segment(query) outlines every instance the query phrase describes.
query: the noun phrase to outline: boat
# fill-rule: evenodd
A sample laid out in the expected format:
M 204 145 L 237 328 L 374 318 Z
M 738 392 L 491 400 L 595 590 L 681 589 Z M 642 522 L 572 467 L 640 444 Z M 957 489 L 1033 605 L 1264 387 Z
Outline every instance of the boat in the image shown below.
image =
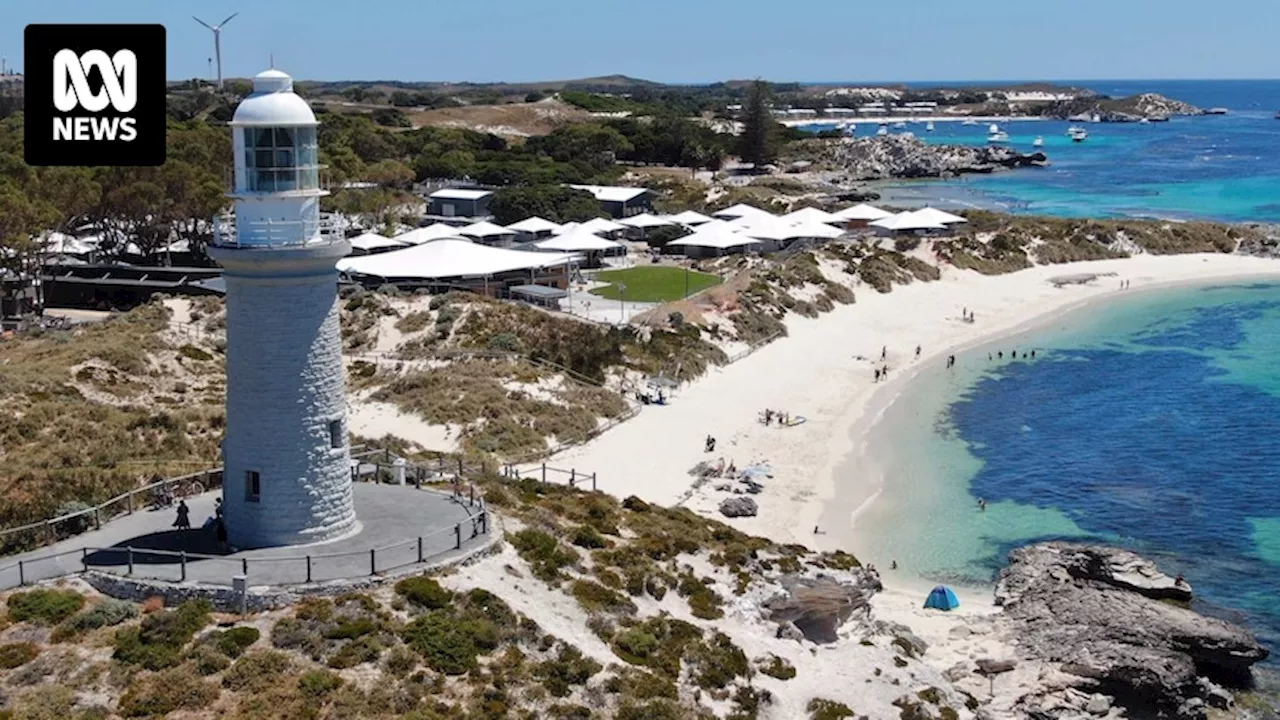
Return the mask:
M 1033 141 L 1032 145 L 1036 148 L 1041 148 L 1044 146 L 1044 142 L 1043 137 L 1037 136 Z
M 894 129 L 905 129 L 906 127 L 906 123 L 904 122 L 897 122 L 893 124 Z
M 1001 132 L 999 126 L 993 123 L 989 126 L 988 130 L 989 134 L 995 134 Z
M 934 123 L 931 121 L 929 121 L 926 126 L 926 131 L 931 132 L 933 132 L 935 129 Z
M 1074 142 L 1079 143 L 1088 138 L 1088 131 L 1083 128 L 1073 127 L 1068 130 L 1068 134 Z
M 1149 118 L 1147 117 L 1143 117 L 1138 121 L 1140 125 L 1141 124 L 1149 124 L 1150 122 Z
M 1275 116 L 1275 119 L 1280 120 L 1280 111 L 1278 111 Z
M 974 126 L 980 124 L 975 120 L 970 118 L 963 121 L 961 124 L 967 126 Z
M 887 126 L 882 124 L 877 131 L 877 136 L 884 136 L 889 134 Z
M 997 144 L 1004 143 L 1009 141 L 1009 136 L 1005 131 L 1000 131 L 995 133 L 990 134 L 987 139 L 987 143 Z
M 1206 115 L 1225 115 L 1229 113 L 1229 111 L 1227 108 L 1219 107 L 1215 107 L 1204 111 Z

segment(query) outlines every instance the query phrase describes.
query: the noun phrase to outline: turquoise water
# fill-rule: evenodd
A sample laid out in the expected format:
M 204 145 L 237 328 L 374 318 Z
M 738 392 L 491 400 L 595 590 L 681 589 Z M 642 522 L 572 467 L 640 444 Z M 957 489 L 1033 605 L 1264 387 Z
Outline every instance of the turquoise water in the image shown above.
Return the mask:
M 884 495 L 857 519 L 867 545 L 855 549 L 882 567 L 897 559 L 903 572 L 963 585 L 991 580 L 1008 550 L 1022 543 L 1053 538 L 1092 538 L 1128 546 L 1154 557 L 1167 573 L 1184 573 L 1196 588 L 1203 609 L 1246 622 L 1267 641 L 1280 638 L 1280 516 L 1280 298 L 1280 284 L 1138 292 L 1064 316 L 1032 332 L 958 355 L 957 369 L 927 368 L 889 409 L 870 439 L 873 447 L 892 449 L 880 468 L 885 478 Z M 979 496 L 990 502 L 985 513 L 976 506 Z
M 901 188 L 942 206 L 986 208 L 1005 212 L 1080 217 L 1120 217 L 1124 216 L 1280 222 L 1280 122 L 1274 115 L 1280 108 L 1280 81 L 1167 81 L 1083 82 L 1074 83 L 1114 97 L 1152 91 L 1206 108 L 1226 107 L 1229 115 L 1177 118 L 1165 123 L 1088 124 L 1090 136 L 1084 143 L 1074 144 L 1064 134 L 1070 123 L 1027 121 L 1002 123 L 1014 148 L 1031 153 L 1035 137 L 1043 137 L 1051 166 L 938 182 L 904 184 Z M 921 124 L 910 124 L 907 130 L 931 143 L 986 144 L 987 125 L 970 126 L 951 122 L 935 124 L 935 132 L 927 132 Z M 859 123 L 858 135 L 875 133 L 875 123 Z

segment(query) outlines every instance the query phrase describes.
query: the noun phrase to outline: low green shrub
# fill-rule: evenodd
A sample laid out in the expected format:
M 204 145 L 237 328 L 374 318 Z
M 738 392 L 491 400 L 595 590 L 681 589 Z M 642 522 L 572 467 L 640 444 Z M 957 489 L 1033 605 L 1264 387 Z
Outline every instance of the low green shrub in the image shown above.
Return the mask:
M 328 661 L 329 666 L 336 669 L 346 669 L 365 663 L 377 662 L 381 655 L 383 648 L 382 644 L 377 637 L 370 635 L 365 635 L 344 644 Z
M 187 655 L 187 659 L 198 673 L 203 676 L 213 675 L 224 670 L 231 665 L 231 661 L 228 657 L 211 646 L 202 644 L 192 649 Z
M 600 584 L 589 580 L 580 579 L 574 581 L 570 587 L 570 592 L 582 607 L 589 612 L 597 612 L 634 614 L 637 609 L 635 604 L 623 595 L 607 588 Z
M 39 654 L 39 648 L 31 642 L 20 642 L 0 645 L 0 669 L 13 669 L 21 666 L 35 659 Z
M 586 657 L 577 648 L 561 643 L 557 657 L 537 664 L 533 671 L 534 676 L 542 680 L 543 685 L 551 695 L 562 698 L 571 694 L 573 685 L 585 685 L 589 679 L 602 670 L 602 665 L 594 660 Z
M 312 670 L 303 674 L 298 680 L 298 688 L 305 696 L 313 698 L 324 698 L 342 686 L 344 681 L 340 676 L 333 672 L 325 670 Z
M 810 720 L 839 720 L 852 717 L 856 714 L 847 706 L 840 702 L 819 698 L 814 698 L 809 701 L 806 708 L 810 714 Z
M 100 602 L 60 623 L 52 634 L 51 639 L 56 642 L 62 642 L 90 630 L 117 625 L 138 616 L 138 606 L 128 601 L 106 598 Z
M 439 585 L 437 581 L 431 578 L 423 576 L 405 578 L 395 584 L 395 591 L 412 605 L 429 610 L 440 609 L 445 607 L 452 601 L 453 593 Z
M 9 618 L 16 622 L 30 622 L 34 624 L 50 626 L 62 622 L 80 610 L 85 604 L 84 596 L 75 591 L 41 588 L 15 593 L 9 596 L 7 604 Z
M 204 710 L 216 701 L 220 694 L 219 688 L 198 676 L 188 668 L 174 668 L 159 672 L 143 679 L 124 694 L 119 703 L 119 713 L 126 717 L 162 717 L 179 710 Z
M 572 544 L 581 547 L 589 549 L 596 549 L 608 547 L 609 543 L 600 532 L 591 526 L 584 525 L 576 527 L 570 532 L 569 539 Z
M 240 626 L 218 633 L 213 640 L 218 650 L 230 658 L 238 658 L 252 645 L 260 638 L 260 632 L 254 627 Z
M 179 354 L 190 359 L 201 362 L 206 362 L 213 359 L 213 355 L 202 349 L 190 344 L 184 344 L 178 350 Z
M 492 623 L 482 618 L 465 619 L 445 610 L 433 610 L 417 618 L 404 628 L 401 636 L 408 645 L 422 656 L 433 670 L 449 675 L 462 675 L 478 666 L 477 657 L 482 651 L 494 649 L 498 643 L 497 631 Z
M 222 681 L 223 686 L 234 691 L 264 692 L 276 685 L 280 678 L 292 669 L 292 662 L 288 655 L 274 650 L 260 650 L 246 654 L 237 660 L 223 676 Z
M 524 560 L 530 564 L 533 574 L 540 579 L 549 582 L 558 581 L 563 575 L 562 570 L 575 564 L 578 560 L 576 553 L 561 547 L 559 541 L 553 536 L 545 532 L 533 529 L 525 529 L 508 536 L 513 546 Z
M 742 649 L 735 645 L 727 635 L 716 631 L 709 640 L 693 648 L 689 658 L 694 668 L 692 679 L 697 686 L 707 690 L 724 688 L 737 677 L 747 675 L 751 670 L 749 661 Z
M 197 632 L 210 622 L 211 605 L 205 599 L 187 601 L 174 610 L 161 612 L 145 617 L 140 626 L 121 629 L 116 633 L 113 657 L 122 662 L 141 666 L 150 670 L 158 670 L 175 666 L 180 663 L 182 650 Z
M 774 655 L 770 655 L 758 662 L 760 672 L 771 677 L 782 680 L 789 680 L 795 678 L 797 674 L 795 666 L 784 658 Z

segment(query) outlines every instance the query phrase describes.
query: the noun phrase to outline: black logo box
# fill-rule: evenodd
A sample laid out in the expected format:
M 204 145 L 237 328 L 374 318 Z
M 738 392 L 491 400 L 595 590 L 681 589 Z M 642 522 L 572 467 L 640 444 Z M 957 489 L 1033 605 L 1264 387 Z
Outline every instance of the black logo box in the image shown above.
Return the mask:
M 25 84 L 24 156 L 26 163 L 33 166 L 157 166 L 164 163 L 166 151 L 166 30 L 159 24 L 32 24 L 25 27 L 24 46 Z M 119 113 L 110 105 L 98 112 L 87 112 L 82 107 L 63 114 L 54 104 L 54 56 L 63 49 L 70 49 L 80 55 L 91 50 L 101 50 L 110 57 L 120 50 L 131 50 L 137 59 L 137 103 L 129 113 Z M 137 137 L 131 140 L 54 140 L 55 119 L 68 117 L 111 118 L 133 118 Z M 87 72 L 90 89 L 101 92 L 103 81 L 95 68 Z

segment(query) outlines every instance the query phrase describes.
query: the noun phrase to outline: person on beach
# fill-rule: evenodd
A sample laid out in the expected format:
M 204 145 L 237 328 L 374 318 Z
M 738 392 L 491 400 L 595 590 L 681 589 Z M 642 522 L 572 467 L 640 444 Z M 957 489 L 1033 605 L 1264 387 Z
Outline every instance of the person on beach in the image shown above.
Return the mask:
M 1011 358 L 1017 359 L 1017 353 L 1016 349 L 1015 349 L 1011 351 Z
M 176 510 L 177 516 L 173 526 L 179 530 L 189 530 L 191 527 L 189 516 L 189 509 L 184 500 L 180 500 Z
M 981 511 L 985 512 L 987 505 L 987 501 L 983 498 L 979 498 L 978 505 Z
M 1003 352 L 1001 351 L 997 351 L 997 359 L 1003 359 Z
M 895 558 L 891 561 L 891 569 L 894 570 L 898 569 L 898 565 Z
M 920 358 L 921 353 L 922 348 L 918 344 L 915 350 L 915 354 L 916 358 Z
M 887 357 L 887 346 L 883 346 L 882 349 L 881 359 L 882 361 L 886 359 Z
M 877 367 L 874 372 L 875 383 L 879 383 L 881 379 L 881 370 Z
M 715 437 L 708 435 L 705 440 L 704 447 L 706 452 L 710 453 L 714 451 L 716 443 Z
M 1036 352 L 1034 349 L 1030 351 L 1030 356 L 1031 358 L 1035 358 Z

